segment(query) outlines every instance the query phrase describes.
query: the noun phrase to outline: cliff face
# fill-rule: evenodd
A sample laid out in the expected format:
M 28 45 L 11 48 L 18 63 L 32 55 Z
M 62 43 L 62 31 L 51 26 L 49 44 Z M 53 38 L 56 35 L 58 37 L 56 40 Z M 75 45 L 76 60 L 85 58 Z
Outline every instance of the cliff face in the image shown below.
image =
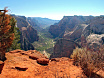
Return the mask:
M 28 17 L 27 20 L 30 25 L 38 31 L 41 31 L 42 29 L 40 26 L 39 22 L 35 19 L 33 19 L 30 17 Z
M 14 15 L 14 17 L 17 21 L 17 26 L 20 30 L 21 32 L 22 28 L 23 27 L 27 27 L 28 26 L 28 22 L 26 21 L 26 17 L 24 16 L 18 16 Z
M 81 47 L 81 38 L 84 37 L 83 40 L 84 38 L 85 43 L 87 43 L 87 44 L 90 48 L 94 46 L 94 48 L 101 46 L 103 43 L 104 45 L 104 17 L 98 16 L 100 17 L 92 17 L 88 16 L 90 17 L 84 16 L 77 16 L 73 17 L 65 17 L 55 26 L 56 25 L 51 26 L 49 30 L 52 35 L 54 35 L 54 37 L 60 37 L 60 36 L 64 38 L 65 39 L 59 39 L 56 43 L 54 47 L 54 51 L 52 55 L 51 54 L 51 58 L 57 57 L 61 57 L 65 56 L 70 57 L 71 53 L 72 53 L 74 48 L 76 48 L 72 45 L 76 43 L 78 43 Z M 71 41 L 69 40 L 73 41 L 74 42 L 69 42 Z M 53 34 L 57 33 L 56 34 L 56 35 Z M 58 28 L 58 32 L 57 30 Z M 69 41 L 67 41 L 68 39 Z M 54 31 L 56 32 L 53 32 Z
M 27 40 L 31 43 L 35 41 L 38 41 L 39 37 L 37 35 L 37 31 L 33 28 L 30 26 L 29 27 L 25 28 L 27 27 L 22 27 L 22 35 L 27 38 Z
M 90 21 L 90 23 L 88 25 L 83 31 L 82 35 L 84 35 L 84 37 L 85 37 L 89 47 L 90 47 L 94 46 L 95 48 L 101 46 L 103 43 L 104 45 L 104 39 L 103 41 L 104 35 L 104 17 L 103 17 L 99 16 L 101 17 L 96 17 Z
M 73 49 L 77 48 L 75 47 L 80 47 L 78 44 L 73 41 L 65 39 L 62 39 L 58 40 L 54 47 L 54 51 L 52 55 L 49 57 L 51 58 L 64 57 L 70 57 L 71 53 L 72 55 Z
M 69 39 L 74 41 L 78 39 L 80 39 L 84 29 L 89 25 L 85 24 L 78 24 L 80 25 L 76 25 L 75 29 L 70 33 L 64 34 L 64 38 Z
M 49 31 L 54 37 L 65 38 L 63 39 L 59 39 L 56 43 L 54 47 L 54 51 L 52 55 L 51 54 L 51 58 L 60 57 L 70 57 L 71 53 L 72 54 L 74 48 L 75 50 L 75 47 L 79 46 L 75 41 L 75 40 L 80 39 L 84 29 L 88 26 L 88 25 L 84 22 L 92 19 L 95 17 L 89 16 L 66 16 L 64 17 L 63 18 L 57 25 L 51 25 Z
M 54 37 L 62 37 L 60 38 L 65 37 L 63 36 L 68 34 L 69 35 L 74 31 L 78 24 L 81 24 L 88 20 L 90 20 L 94 18 L 95 17 L 89 16 L 64 16 L 62 20 L 56 25 L 51 25 L 49 29 L 49 31 L 53 36 Z M 54 31 L 55 31 L 55 32 L 54 33 Z
M 34 48 L 32 44 L 31 43 L 35 41 L 38 41 L 39 40 L 39 36 L 37 35 L 37 31 L 31 26 L 30 26 L 29 22 L 28 22 L 26 17 L 24 16 L 14 16 L 17 21 L 17 26 L 21 32 L 21 36 L 20 40 L 21 44 L 21 48 L 25 50 L 29 50 L 32 49 L 33 51 Z
M 90 21 L 87 27 L 84 29 L 83 34 L 85 37 L 86 37 L 93 33 L 96 34 L 100 34 L 98 35 L 103 34 L 104 34 L 104 17 L 100 17 L 102 16 L 98 17 L 93 18 L 95 19 L 90 20 Z
M 37 35 L 37 31 L 33 28 L 30 26 L 29 27 L 25 28 L 27 27 L 22 27 L 21 38 L 21 48 L 24 50 L 34 50 L 34 47 L 31 43 L 35 41 L 38 41 L 39 40 L 39 36 Z

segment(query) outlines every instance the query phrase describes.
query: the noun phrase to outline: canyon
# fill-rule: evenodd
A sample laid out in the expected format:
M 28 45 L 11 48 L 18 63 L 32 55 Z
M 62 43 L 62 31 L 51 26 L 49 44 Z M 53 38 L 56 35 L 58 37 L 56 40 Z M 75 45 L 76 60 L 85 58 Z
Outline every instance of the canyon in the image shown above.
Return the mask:
M 90 49 L 92 47 L 96 48 L 101 46 L 102 44 L 103 46 L 104 41 L 103 39 L 104 35 L 103 37 L 104 33 L 104 17 L 102 16 L 92 17 L 94 16 L 64 16 L 62 20 L 60 20 L 60 22 L 56 25 L 51 25 L 49 29 L 49 31 L 54 38 L 56 39 L 56 43 L 54 47 L 54 51 L 52 55 L 51 54 L 51 58 L 54 57 L 63 57 L 65 56 L 70 57 L 71 54 L 75 48 L 75 47 L 72 46 L 77 43 L 79 45 L 74 45 L 77 47 L 84 47 L 80 44 L 82 44 L 82 42 L 87 43 L 86 47 L 87 45 Z M 71 42 L 69 41 L 73 41 L 73 43 Z
M 17 26 L 21 32 L 21 40 L 20 38 L 21 45 L 21 49 L 26 50 L 34 50 L 34 49 L 41 52 L 42 53 L 51 58 L 64 57 L 70 57 L 70 56 L 73 52 L 73 50 L 77 47 L 82 47 L 81 42 L 83 37 L 85 43 L 90 47 L 92 46 L 97 47 L 103 44 L 104 42 L 104 23 L 104 17 L 102 16 L 95 16 L 97 17 L 91 16 L 64 16 L 60 21 L 58 20 L 51 20 L 47 18 L 33 17 L 28 17 L 22 16 L 12 15 L 17 21 Z M 52 24 L 54 25 L 51 25 Z
M 104 17 L 102 16 L 96 16 L 98 17 L 90 16 L 64 16 L 60 21 L 56 21 L 54 22 L 55 24 L 49 26 L 48 27 L 49 23 L 43 27 L 44 24 L 41 25 L 39 21 L 40 18 L 36 18 L 39 19 L 37 20 L 34 18 L 22 16 L 12 15 L 17 21 L 16 27 L 18 27 L 21 33 L 20 37 L 21 49 L 23 50 L 19 50 L 19 49 L 7 52 L 5 56 L 6 56 L 6 60 L 3 62 L 0 61 L 0 77 L 5 78 L 78 78 L 88 78 L 88 77 L 84 71 L 80 66 L 81 65 L 77 66 L 73 63 L 75 63 L 75 60 L 70 58 L 70 56 L 73 52 L 73 51 L 76 47 L 83 48 L 82 41 L 84 45 L 86 42 L 89 47 L 90 48 L 94 46 L 94 48 L 99 47 L 104 44 Z M 94 72 L 95 70 L 93 72 L 92 78 L 102 78 L 104 77 L 104 73 L 103 69 L 101 69 L 97 72 Z

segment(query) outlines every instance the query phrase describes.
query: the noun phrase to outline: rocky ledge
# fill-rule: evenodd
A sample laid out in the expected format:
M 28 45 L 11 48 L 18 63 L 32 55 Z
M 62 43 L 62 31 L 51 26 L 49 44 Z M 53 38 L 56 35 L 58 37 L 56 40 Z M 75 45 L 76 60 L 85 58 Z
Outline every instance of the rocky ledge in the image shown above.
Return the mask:
M 0 75 L 0 78 L 85 78 L 87 77 L 83 74 L 83 70 L 79 67 L 73 65 L 73 59 L 68 58 L 64 57 L 60 58 L 54 58 L 50 60 L 45 56 L 39 52 L 35 50 L 24 51 L 22 50 L 13 50 L 15 51 L 11 51 L 7 53 L 6 52 L 6 57 L 7 59 L 3 62 L 5 63 L 1 62 L 0 65 L 3 66 L 2 71 Z M 36 57 L 38 59 L 33 59 Z M 31 56 L 32 58 L 29 57 Z

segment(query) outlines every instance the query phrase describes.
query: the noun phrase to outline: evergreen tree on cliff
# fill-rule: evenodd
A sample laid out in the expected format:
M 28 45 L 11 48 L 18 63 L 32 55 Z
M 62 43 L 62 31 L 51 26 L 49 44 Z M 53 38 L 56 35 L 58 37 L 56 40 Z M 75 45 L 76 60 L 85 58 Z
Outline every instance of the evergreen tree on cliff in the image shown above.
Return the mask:
M 11 21 L 12 17 L 9 15 L 5 13 L 8 12 L 5 8 L 4 10 L 0 10 L 0 60 L 4 60 L 3 61 L 5 60 L 5 55 L 6 49 L 10 47 L 11 46 L 14 39 L 14 34 L 12 25 Z
M 20 32 L 18 27 L 16 27 L 16 22 L 18 22 L 14 19 L 16 18 L 11 18 L 10 25 L 13 27 L 11 29 L 14 34 L 14 38 L 15 37 L 12 44 L 10 48 L 7 49 L 7 51 L 9 51 L 17 49 L 21 49 L 20 46 Z

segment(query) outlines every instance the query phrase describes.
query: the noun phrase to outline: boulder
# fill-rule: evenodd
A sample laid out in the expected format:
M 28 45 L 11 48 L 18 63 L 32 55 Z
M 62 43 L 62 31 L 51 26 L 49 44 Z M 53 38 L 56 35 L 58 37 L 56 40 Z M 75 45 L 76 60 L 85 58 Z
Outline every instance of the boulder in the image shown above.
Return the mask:
M 24 71 L 25 71 L 29 68 L 22 66 L 17 66 L 15 67 L 17 70 Z
M 0 61 L 0 75 L 2 71 L 3 70 L 4 62 Z
M 39 57 L 35 55 L 31 55 L 28 57 L 34 60 L 40 59 L 39 58 Z
M 52 58 L 51 61 L 54 61 L 59 62 L 61 60 L 58 58 Z
M 30 50 L 26 52 L 30 59 L 36 60 L 40 58 L 48 58 L 46 56 L 35 50 Z
M 49 59 L 43 58 L 39 58 L 38 60 L 37 58 L 37 63 L 44 65 L 47 65 L 49 63 Z

